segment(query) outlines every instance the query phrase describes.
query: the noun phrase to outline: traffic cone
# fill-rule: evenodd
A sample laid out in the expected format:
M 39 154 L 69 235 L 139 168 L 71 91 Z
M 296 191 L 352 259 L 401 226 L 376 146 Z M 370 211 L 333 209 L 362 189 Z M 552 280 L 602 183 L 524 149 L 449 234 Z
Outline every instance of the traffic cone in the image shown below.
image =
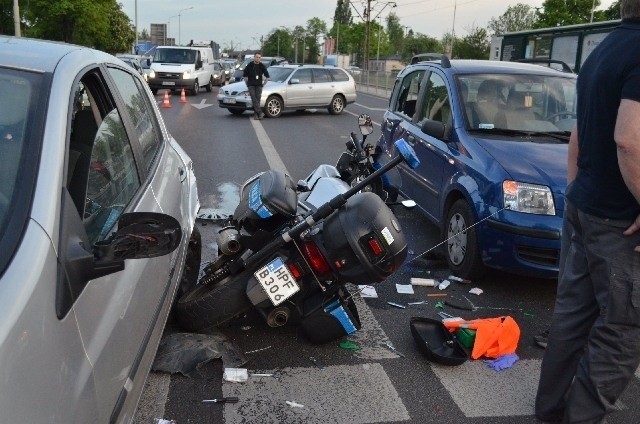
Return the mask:
M 169 98 L 168 91 L 165 91 L 165 92 L 162 105 L 160 106 L 163 108 L 170 108 L 172 107 L 170 103 Z
M 185 90 L 186 89 L 182 88 L 180 100 L 180 103 L 187 103 L 186 95 Z

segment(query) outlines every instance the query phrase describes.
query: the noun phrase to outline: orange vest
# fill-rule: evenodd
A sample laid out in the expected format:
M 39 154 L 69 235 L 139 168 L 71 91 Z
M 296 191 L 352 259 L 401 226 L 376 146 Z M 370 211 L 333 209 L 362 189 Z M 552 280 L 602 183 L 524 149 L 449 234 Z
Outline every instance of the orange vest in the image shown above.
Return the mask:
M 478 319 L 467 321 L 448 321 L 443 324 L 452 332 L 459 328 L 468 328 L 476 330 L 475 340 L 471 356 L 473 360 L 482 357 L 496 358 L 506 354 L 515 353 L 520 335 L 520 329 L 514 319 L 509 316 L 502 317 Z

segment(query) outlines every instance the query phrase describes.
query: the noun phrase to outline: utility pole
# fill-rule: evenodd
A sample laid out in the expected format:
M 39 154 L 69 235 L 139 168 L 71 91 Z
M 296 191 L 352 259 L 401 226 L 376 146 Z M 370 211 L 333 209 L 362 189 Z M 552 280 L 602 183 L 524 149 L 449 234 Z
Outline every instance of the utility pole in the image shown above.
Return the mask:
M 17 37 L 21 37 L 20 18 L 19 9 L 19 5 L 18 0 L 14 0 L 13 3 L 14 26 L 15 36 Z
M 364 12 L 365 24 L 365 39 L 364 54 L 363 69 L 368 72 L 369 66 L 368 62 L 369 58 L 369 54 L 370 24 L 371 4 L 371 0 L 367 0 L 367 4 L 366 8 Z

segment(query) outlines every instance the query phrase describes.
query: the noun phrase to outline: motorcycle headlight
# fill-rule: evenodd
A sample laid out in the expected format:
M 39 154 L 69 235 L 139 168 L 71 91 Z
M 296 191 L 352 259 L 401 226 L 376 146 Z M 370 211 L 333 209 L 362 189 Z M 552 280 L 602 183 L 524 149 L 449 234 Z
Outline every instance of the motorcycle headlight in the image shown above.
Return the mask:
M 519 182 L 515 181 L 505 180 L 503 183 L 504 207 L 514 211 L 534 214 L 555 215 L 555 207 L 552 193 L 549 187 L 545 186 Z
M 149 73 L 149 78 L 155 78 L 156 76 L 154 69 L 153 71 L 152 69 Z
M 182 78 L 185 79 L 191 79 L 191 73 L 189 71 L 185 71 Z

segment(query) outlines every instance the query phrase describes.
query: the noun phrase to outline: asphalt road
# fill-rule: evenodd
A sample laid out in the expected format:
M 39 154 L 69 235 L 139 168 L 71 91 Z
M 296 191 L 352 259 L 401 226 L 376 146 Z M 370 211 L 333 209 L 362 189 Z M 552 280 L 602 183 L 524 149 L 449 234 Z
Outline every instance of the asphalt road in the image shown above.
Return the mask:
M 150 423 L 156 418 L 172 419 L 179 423 L 431 423 L 534 423 L 533 404 L 543 350 L 533 344 L 532 337 L 545 329 L 549 322 L 555 295 L 555 281 L 533 279 L 493 272 L 467 286 L 453 282 L 445 292 L 452 297 L 467 297 L 478 309 L 471 312 L 436 306 L 442 298 L 428 296 L 441 291 L 428 287 L 416 287 L 414 294 L 399 294 L 395 284 L 409 284 L 411 277 L 444 279 L 450 274 L 441 256 L 437 229 L 415 210 L 395 206 L 394 210 L 408 236 L 410 253 L 402 269 L 386 281 L 375 286 L 379 298 L 355 297 L 363 329 L 345 339 L 357 343 L 359 350 L 344 349 L 336 342 L 320 345 L 311 345 L 295 327 L 270 328 L 258 317 L 251 313 L 226 325 L 213 335 L 198 336 L 203 340 L 214 339 L 244 357 L 250 377 L 245 383 L 223 381 L 223 369 L 234 364 L 232 355 L 212 360 L 199 367 L 190 377 L 151 371 L 135 422 Z M 179 96 L 171 96 L 171 108 L 161 109 L 169 129 L 193 159 L 203 211 L 214 217 L 232 212 L 238 200 L 238 189 L 247 178 L 268 168 L 285 169 L 295 180 L 303 178 L 321 163 L 335 163 L 351 131 L 357 131 L 357 116 L 365 112 L 372 116 L 376 131 L 370 137 L 377 137 L 386 99 L 364 93 L 339 116 L 331 116 L 324 109 L 302 113 L 288 112 L 277 119 L 251 120 L 249 112 L 235 117 L 217 106 L 214 93 L 201 92 L 197 97 L 188 96 L 186 104 L 179 103 Z M 521 333 L 517 351 L 520 360 L 510 368 L 497 373 L 482 361 L 470 360 L 459 366 L 449 367 L 429 362 L 419 350 L 410 332 L 409 321 L 412 317 L 438 318 L 438 310 L 468 319 L 509 315 L 518 323 Z M 633 401 L 640 396 L 640 382 L 635 379 L 619 403 L 619 411 L 607 419 L 612 423 L 640 422 L 640 410 Z M 215 221 L 201 218 L 197 223 L 203 235 L 203 263 L 211 261 L 215 254 Z M 227 404 L 205 403 L 201 400 L 237 395 L 239 402 Z M 173 322 L 168 322 L 165 335 L 182 332 Z M 483 290 L 479 296 L 467 293 L 474 286 Z M 385 346 L 390 341 L 402 357 Z M 404 305 L 405 309 L 392 306 L 388 302 Z M 162 103 L 161 91 L 156 100 Z

